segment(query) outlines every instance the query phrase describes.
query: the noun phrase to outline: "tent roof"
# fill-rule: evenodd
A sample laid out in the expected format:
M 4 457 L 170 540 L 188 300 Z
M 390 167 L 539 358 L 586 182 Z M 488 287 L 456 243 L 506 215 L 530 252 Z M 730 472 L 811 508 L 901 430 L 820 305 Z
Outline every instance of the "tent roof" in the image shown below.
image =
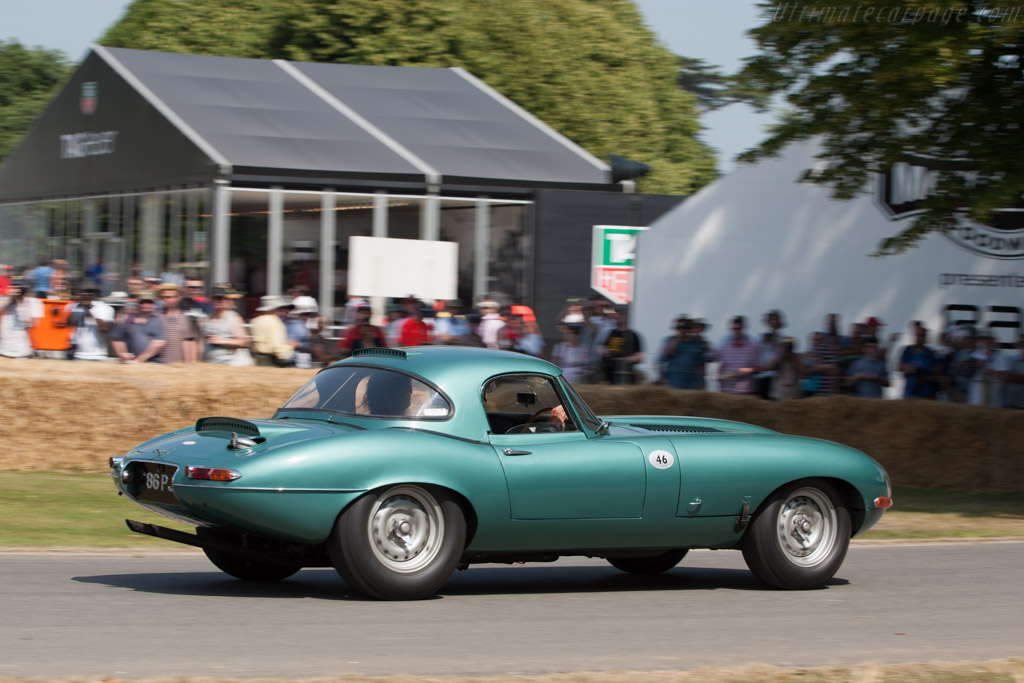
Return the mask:
M 394 181 L 423 185 L 464 185 L 610 188 L 609 167 L 461 68 L 400 67 L 310 63 L 167 53 L 93 46 L 92 51 L 0 172 L 0 198 L 7 198 L 25 175 L 19 164 L 40 165 L 26 160 L 22 147 L 42 151 L 31 139 L 34 134 L 49 135 L 41 144 L 53 147 L 57 136 L 117 131 L 116 148 L 111 154 L 92 157 L 80 184 L 69 179 L 46 194 L 96 191 L 89 182 L 105 175 L 94 167 L 125 163 L 121 150 L 146 146 L 148 157 L 164 164 L 158 179 L 185 177 L 358 179 L 363 182 Z M 169 125 L 172 131 L 146 139 L 123 118 L 138 110 Z M 78 99 L 86 83 L 98 84 L 98 105 L 93 113 L 79 112 Z M 66 165 L 85 160 L 44 153 L 48 164 Z M 175 158 L 169 147 L 184 144 L 194 149 L 190 158 Z M 53 173 L 37 168 L 37 181 L 53 180 Z M 47 119 L 60 119 L 60 125 L 46 127 Z

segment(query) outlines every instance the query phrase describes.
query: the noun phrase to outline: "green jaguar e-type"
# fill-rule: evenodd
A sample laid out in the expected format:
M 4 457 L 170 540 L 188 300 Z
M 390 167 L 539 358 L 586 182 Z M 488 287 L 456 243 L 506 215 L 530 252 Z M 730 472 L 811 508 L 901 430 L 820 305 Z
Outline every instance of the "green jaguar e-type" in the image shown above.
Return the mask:
M 401 349 L 363 349 L 317 373 L 269 419 L 211 417 L 146 442 L 110 462 L 118 490 L 146 509 L 196 527 L 196 534 L 128 520 L 134 531 L 200 547 L 217 567 L 238 579 L 278 581 L 305 567 L 333 566 L 353 590 L 381 599 L 418 599 L 438 593 L 456 569 L 487 562 L 551 561 L 567 554 L 605 558 L 622 571 L 652 575 L 673 568 L 691 548 L 740 549 L 750 569 L 765 585 L 785 589 L 812 589 L 828 582 L 844 560 L 851 537 L 869 529 L 892 504 L 889 479 L 880 465 L 859 451 L 830 442 L 781 434 L 744 423 L 694 417 L 595 416 L 554 365 L 522 354 L 461 347 L 416 347 Z

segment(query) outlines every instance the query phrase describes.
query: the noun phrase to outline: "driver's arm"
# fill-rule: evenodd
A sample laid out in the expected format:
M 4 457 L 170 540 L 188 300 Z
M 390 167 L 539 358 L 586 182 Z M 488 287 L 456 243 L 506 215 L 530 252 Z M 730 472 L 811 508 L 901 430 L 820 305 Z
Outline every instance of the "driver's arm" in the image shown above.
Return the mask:
M 565 431 L 568 421 L 568 417 L 564 407 L 561 404 L 553 408 L 548 419 L 548 422 L 557 426 L 560 431 Z

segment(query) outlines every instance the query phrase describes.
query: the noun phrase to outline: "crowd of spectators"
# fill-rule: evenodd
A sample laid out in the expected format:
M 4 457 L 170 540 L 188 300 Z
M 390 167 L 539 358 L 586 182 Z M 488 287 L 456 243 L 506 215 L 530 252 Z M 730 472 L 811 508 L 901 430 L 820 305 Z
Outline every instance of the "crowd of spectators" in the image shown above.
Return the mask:
M 851 325 L 849 335 L 843 334 L 838 314 L 826 315 L 821 331 L 811 333 L 803 350 L 797 340 L 783 334 L 785 315 L 776 309 L 763 314 L 763 332 L 751 335 L 744 315 L 730 318 L 728 333 L 715 343 L 708 338 L 709 323 L 698 317 L 678 315 L 650 361 L 654 376 L 639 370 L 646 356 L 642 336 L 628 326 L 628 315 L 600 296 L 569 300 L 557 318 L 559 340 L 547 347 L 532 309 L 521 305 L 504 305 L 493 299 L 481 300 L 471 309 L 457 299 L 428 305 L 412 296 L 387 303 L 387 319 L 374 323 L 369 302 L 360 297 L 348 297 L 340 322 L 327 319 L 305 287 L 294 287 L 286 296 L 263 295 L 248 323 L 237 307 L 243 295 L 224 283 L 207 289 L 202 280 L 190 276 L 178 284 L 146 275 L 127 278 L 125 291 L 100 298 L 101 261 L 72 293 L 65 263 L 51 260 L 12 278 L 9 269 L 0 268 L 0 356 L 27 358 L 34 354 L 29 332 L 43 316 L 42 299 L 69 299 L 63 323 L 70 331 L 65 357 L 78 361 L 193 363 L 311 368 L 328 364 L 362 348 L 413 346 L 427 344 L 473 346 L 515 351 L 552 360 L 572 383 L 634 384 L 650 381 L 677 389 L 704 390 L 716 386 L 722 392 L 778 400 L 841 394 L 880 399 L 895 376 L 903 377 L 903 396 L 1000 407 L 1024 408 L 1024 334 L 1013 349 L 1002 349 L 989 331 L 959 324 L 941 332 L 937 346 L 930 345 L 929 332 L 919 321 L 910 324 L 912 343 L 902 347 L 892 346 L 899 335 L 882 338 L 882 322 L 875 317 Z
M 899 337 L 898 333 L 885 340 L 881 335 L 882 321 L 874 317 L 852 325 L 849 335 L 843 335 L 838 314 L 826 315 L 822 331 L 811 332 L 805 350 L 798 352 L 798 340 L 780 333 L 785 324 L 783 313 L 774 309 L 763 316 L 764 331 L 755 337 L 747 333 L 747 320 L 741 315 L 729 319 L 730 331 L 716 346 L 704 337 L 708 325 L 701 320 L 679 315 L 674 324 L 675 333 L 664 340 L 659 357 L 657 382 L 679 389 L 704 389 L 712 364 L 717 364 L 717 379 L 721 392 L 756 395 L 769 401 L 844 394 L 865 398 L 881 398 L 895 373 L 903 378 L 903 397 L 1002 407 L 1024 408 L 1024 334 L 1018 338 L 1015 350 L 1001 349 L 991 332 L 963 324 L 951 326 L 940 334 L 938 347 L 929 346 L 928 330 L 918 320 L 911 323 L 913 342 L 903 347 L 892 346 Z

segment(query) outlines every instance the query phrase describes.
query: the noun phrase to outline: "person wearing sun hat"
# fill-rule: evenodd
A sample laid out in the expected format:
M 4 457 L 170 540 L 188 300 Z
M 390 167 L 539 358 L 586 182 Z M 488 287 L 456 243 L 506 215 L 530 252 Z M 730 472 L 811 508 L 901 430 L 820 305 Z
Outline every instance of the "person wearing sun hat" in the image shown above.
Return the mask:
M 312 330 L 315 325 L 315 317 L 319 314 L 318 306 L 314 303 L 307 302 L 296 304 L 296 299 L 292 299 L 292 307 L 288 315 L 285 319 L 285 323 L 288 341 L 295 344 L 294 363 L 296 367 L 305 369 L 311 367 L 312 359 L 310 345 Z
M 261 314 L 250 322 L 251 348 L 256 365 L 284 367 L 293 366 L 295 353 L 298 344 L 288 340 L 285 321 L 292 307 L 290 298 L 277 295 L 263 295 L 260 300 L 260 304 L 256 311 Z
M 478 333 L 487 347 L 494 349 L 500 348 L 498 340 L 499 334 L 502 328 L 506 327 L 506 320 L 500 316 L 499 311 L 500 307 L 498 303 L 491 299 L 484 299 L 476 304 L 481 316 L 481 321 L 478 328 Z

